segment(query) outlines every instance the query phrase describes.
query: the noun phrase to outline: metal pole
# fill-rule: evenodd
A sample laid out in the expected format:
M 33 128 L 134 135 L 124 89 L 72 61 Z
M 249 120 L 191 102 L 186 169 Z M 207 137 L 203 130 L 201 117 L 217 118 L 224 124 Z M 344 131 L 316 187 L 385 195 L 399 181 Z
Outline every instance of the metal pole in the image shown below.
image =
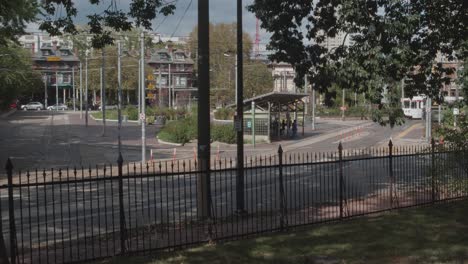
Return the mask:
M 85 124 L 87 128 L 88 126 L 88 103 L 89 105 L 88 98 L 88 50 L 86 51 L 85 60 Z
M 138 107 L 138 112 L 141 113 L 141 80 L 141 59 L 139 59 L 138 74 L 138 87 L 137 91 Z M 138 118 L 139 122 L 140 125 L 141 123 L 141 118 Z
M 159 67 L 159 78 L 158 82 L 159 94 L 159 107 L 162 107 L 163 106 L 162 93 L 161 81 L 162 75 L 161 73 L 162 69 L 161 70 L 162 65 L 162 63 Z
M 312 130 L 316 130 L 316 120 L 315 116 L 316 106 L 315 89 L 312 88 Z
M 199 167 L 200 173 L 197 179 L 197 184 L 198 188 L 197 192 L 198 196 L 198 205 L 197 203 L 198 214 L 202 219 L 211 218 L 210 173 L 210 75 L 209 70 L 210 66 L 209 53 L 209 0 L 198 0 L 198 24 L 199 28 L 198 33 L 198 66 L 199 72 L 198 79 L 199 85 L 198 90 L 199 94 L 198 107 L 198 151 Z
M 441 107 L 443 100 L 442 98 L 442 102 L 439 102 L 438 105 L 438 123 L 440 126 L 441 122 L 441 109 L 442 111 Z M 439 100 L 441 96 L 441 92 L 439 92 Z
M 268 140 L 270 144 L 271 140 L 271 102 L 268 102 L 268 130 L 267 128 L 268 134 L 267 134 L 268 136 Z
M 252 107 L 251 112 L 252 118 L 251 116 L 252 123 L 251 127 L 252 131 L 252 144 L 255 149 L 255 143 L 256 145 L 255 138 L 255 106 L 256 108 L 255 103 L 255 101 L 252 101 L 251 106 Z
M 427 131 L 426 138 L 430 143 L 430 140 L 432 136 L 432 100 L 433 99 L 429 98 L 427 100 L 426 110 L 427 109 L 426 119 L 427 125 Z
M 121 132 L 122 118 L 121 114 L 122 102 L 122 96 L 121 77 L 121 44 L 120 40 L 117 41 L 118 55 L 118 65 L 117 63 L 118 69 L 118 118 L 118 146 L 119 156 L 121 153 Z
M 242 18 L 243 7 L 242 0 L 237 0 L 237 58 L 236 62 L 237 66 L 236 76 L 237 90 L 237 100 L 236 98 L 237 105 L 236 109 L 237 135 L 237 177 L 236 182 L 237 188 L 236 187 L 237 210 L 239 214 L 245 212 L 244 205 L 244 142 L 243 135 L 244 137 L 243 118 L 243 88 L 244 86 L 243 79 L 243 16 Z
M 308 84 L 307 73 L 304 77 L 304 93 L 307 94 L 308 94 Z M 308 110 L 307 112 L 308 109 L 307 108 L 307 104 L 304 104 L 305 109 L 304 110 L 307 114 Z
M 82 119 L 83 115 L 83 108 L 82 110 L 83 104 L 83 88 L 82 81 L 83 83 L 82 68 L 82 64 L 80 61 L 80 90 L 79 94 L 80 110 L 80 119 Z
M 106 126 L 106 93 L 105 74 L 105 48 L 102 48 L 102 95 L 101 100 L 103 112 L 103 129 L 102 136 L 105 136 Z
M 235 67 L 235 99 L 236 105 L 237 107 L 238 99 L 238 57 L 236 52 Z
M 459 89 L 457 84 L 455 87 L 455 107 L 458 108 L 459 94 Z M 454 119 L 454 127 L 457 127 L 457 115 L 453 115 Z
M 345 89 L 342 89 L 342 121 L 346 120 L 345 119 Z
M 145 107 L 146 103 L 145 101 L 146 97 L 145 88 L 145 73 L 144 66 L 145 60 L 144 55 L 145 57 L 144 36 L 144 32 L 142 32 L 141 35 L 141 55 L 140 53 L 141 59 L 141 78 L 140 76 L 141 82 L 141 96 L 140 94 L 141 102 L 141 114 L 142 118 L 141 122 L 142 142 L 142 163 L 146 163 L 146 124 Z
M 73 111 L 76 111 L 76 104 L 75 99 L 76 101 L 75 90 L 75 80 L 74 76 L 75 70 L 74 72 L 74 67 L 72 67 L 72 88 L 73 104 Z
M 55 72 L 56 78 L 55 82 L 56 90 L 56 102 L 55 104 L 57 105 L 59 100 L 58 89 L 58 73 L 57 71 Z M 59 107 L 55 108 L 58 109 L 58 108 Z
M 48 99 L 47 88 L 48 83 L 47 79 L 48 81 L 48 76 L 49 75 L 45 74 L 44 83 L 45 83 L 44 90 L 44 94 L 45 98 L 44 101 L 45 109 L 47 109 L 48 105 L 48 101 L 47 103 Z
M 168 100 L 169 102 L 168 103 L 170 109 L 172 106 L 172 99 L 171 82 L 171 65 L 169 62 L 168 67 Z

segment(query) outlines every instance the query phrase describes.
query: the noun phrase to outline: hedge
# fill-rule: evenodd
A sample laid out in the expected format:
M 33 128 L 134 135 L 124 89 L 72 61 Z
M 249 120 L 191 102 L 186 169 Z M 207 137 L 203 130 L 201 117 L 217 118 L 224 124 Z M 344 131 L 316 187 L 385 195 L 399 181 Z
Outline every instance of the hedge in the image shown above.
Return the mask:
M 158 135 L 161 140 L 174 143 L 184 144 L 198 138 L 197 119 L 195 115 L 190 116 L 190 117 L 169 122 L 164 128 L 162 128 Z M 236 134 L 233 125 L 221 125 L 211 124 L 211 136 L 212 140 L 226 143 L 231 144 L 236 143 Z
M 217 109 L 214 113 L 215 119 L 222 120 L 232 120 L 234 116 L 234 110 L 227 108 L 219 108 L 221 109 Z

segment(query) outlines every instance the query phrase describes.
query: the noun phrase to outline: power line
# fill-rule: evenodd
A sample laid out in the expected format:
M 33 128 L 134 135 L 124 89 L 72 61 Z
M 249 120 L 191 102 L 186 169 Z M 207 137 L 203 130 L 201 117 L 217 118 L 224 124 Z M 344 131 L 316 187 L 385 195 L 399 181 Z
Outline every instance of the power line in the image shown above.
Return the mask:
M 190 0 L 189 4 L 187 5 L 186 9 L 185 9 L 183 14 L 179 20 L 178 23 L 175 28 L 172 34 L 171 35 L 171 39 L 174 36 L 178 29 L 182 21 L 185 17 L 185 16 L 187 13 L 193 1 L 194 0 Z

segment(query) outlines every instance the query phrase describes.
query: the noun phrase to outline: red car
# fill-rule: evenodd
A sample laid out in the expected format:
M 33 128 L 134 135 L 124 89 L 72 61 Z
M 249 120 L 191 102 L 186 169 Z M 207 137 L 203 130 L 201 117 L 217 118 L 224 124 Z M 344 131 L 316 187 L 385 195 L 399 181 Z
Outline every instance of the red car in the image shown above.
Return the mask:
M 10 104 L 9 107 L 11 109 L 17 109 L 17 104 L 14 102 Z

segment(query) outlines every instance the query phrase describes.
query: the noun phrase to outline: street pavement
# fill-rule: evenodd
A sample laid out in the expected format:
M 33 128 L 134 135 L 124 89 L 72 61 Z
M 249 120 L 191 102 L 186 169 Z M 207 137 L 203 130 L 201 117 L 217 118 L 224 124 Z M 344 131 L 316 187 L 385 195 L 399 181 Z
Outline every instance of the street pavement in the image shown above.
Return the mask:
M 119 227 L 118 186 L 116 179 L 97 179 L 95 174 L 91 181 L 85 181 L 87 170 L 75 174 L 71 171 L 64 171 L 63 178 L 71 181 L 62 183 L 36 186 L 25 186 L 13 189 L 17 230 L 21 230 L 19 239 L 21 246 L 51 244 L 92 238 L 91 248 L 96 247 L 94 238 L 101 234 L 114 233 Z M 102 136 L 102 124 L 90 119 L 88 129 L 78 113 L 69 112 L 55 113 L 43 112 L 18 112 L 5 119 L 1 119 L 0 144 L 2 150 L 0 156 L 2 160 L 11 157 L 16 170 L 21 169 L 68 167 L 115 163 L 117 156 L 117 125 L 109 122 L 104 136 Z M 129 176 L 124 181 L 124 206 L 128 228 L 142 227 L 153 224 L 166 225 L 197 220 L 197 175 L 193 173 L 183 173 L 179 175 L 133 177 L 131 164 Z M 408 122 L 405 126 L 392 129 L 384 128 L 367 121 L 319 120 L 316 132 L 306 128 L 305 137 L 246 147 L 246 155 L 263 155 L 274 154 L 281 143 L 287 153 L 296 153 L 336 151 L 339 141 L 343 142 L 345 149 L 373 147 L 385 144 L 393 137 L 400 141 L 418 135 L 420 128 L 417 121 Z M 338 163 L 326 163 L 286 166 L 283 171 L 286 206 L 293 211 L 327 204 L 336 206 L 339 187 L 337 183 L 339 168 Z M 348 161 L 343 164 L 346 189 L 345 198 L 358 198 L 369 197 L 378 193 L 385 196 L 389 181 L 388 160 L 384 158 Z M 245 198 L 246 208 L 249 213 L 267 214 L 278 209 L 279 201 L 279 172 L 273 167 L 245 169 Z M 212 177 L 212 189 L 213 211 L 217 217 L 228 217 L 236 208 L 236 170 L 227 169 L 213 172 Z M 418 176 L 418 185 L 423 180 L 430 162 L 423 157 L 401 157 L 394 160 L 397 183 L 402 186 L 408 185 L 408 181 Z M 139 124 L 127 123 L 122 128 L 122 149 L 125 161 L 138 161 L 141 153 L 140 145 L 141 135 Z M 170 159 L 174 147 L 157 143 L 155 135 L 159 128 L 150 125 L 147 129 L 148 153 L 150 148 L 156 149 L 156 158 Z M 0 194 L 4 226 L 8 232 L 8 206 L 6 189 L 2 189 Z M 194 143 L 178 148 L 178 158 L 191 157 Z M 220 157 L 235 157 L 235 146 L 222 144 Z M 33 172 L 30 177 L 33 181 L 36 176 Z M 116 175 L 115 167 L 112 175 Z
M 118 157 L 117 139 L 118 127 L 116 122 L 107 122 L 106 130 L 104 136 L 102 123 L 89 118 L 89 126 L 85 127 L 85 119 L 77 112 L 70 111 L 64 112 L 38 111 L 19 111 L 5 118 L 0 118 L 0 163 L 6 162 L 7 158 L 11 158 L 15 169 L 41 169 L 89 166 L 105 164 L 115 164 Z M 260 155 L 276 155 L 279 145 L 286 152 L 308 153 L 331 152 L 337 150 L 340 141 L 345 149 L 349 149 L 377 147 L 385 147 L 391 138 L 395 141 L 393 145 L 414 143 L 418 144 L 422 142 L 419 136 L 421 128 L 420 121 L 409 121 L 403 126 L 394 128 L 384 127 L 369 121 L 353 120 L 317 119 L 317 130 L 313 131 L 307 123 L 303 137 L 299 128 L 299 136 L 293 139 L 287 138 L 269 143 L 259 143 L 254 147 L 250 144 L 245 144 L 244 156 L 248 158 Z M 151 149 L 154 160 L 193 159 L 195 155 L 196 142 L 187 144 L 183 146 L 174 146 L 159 143 L 155 136 L 160 127 L 152 125 L 146 127 L 146 155 L 149 161 Z M 141 161 L 141 127 L 136 123 L 124 123 L 121 130 L 123 163 L 136 162 Z M 215 142 L 211 146 L 212 159 L 236 159 L 236 146 Z

